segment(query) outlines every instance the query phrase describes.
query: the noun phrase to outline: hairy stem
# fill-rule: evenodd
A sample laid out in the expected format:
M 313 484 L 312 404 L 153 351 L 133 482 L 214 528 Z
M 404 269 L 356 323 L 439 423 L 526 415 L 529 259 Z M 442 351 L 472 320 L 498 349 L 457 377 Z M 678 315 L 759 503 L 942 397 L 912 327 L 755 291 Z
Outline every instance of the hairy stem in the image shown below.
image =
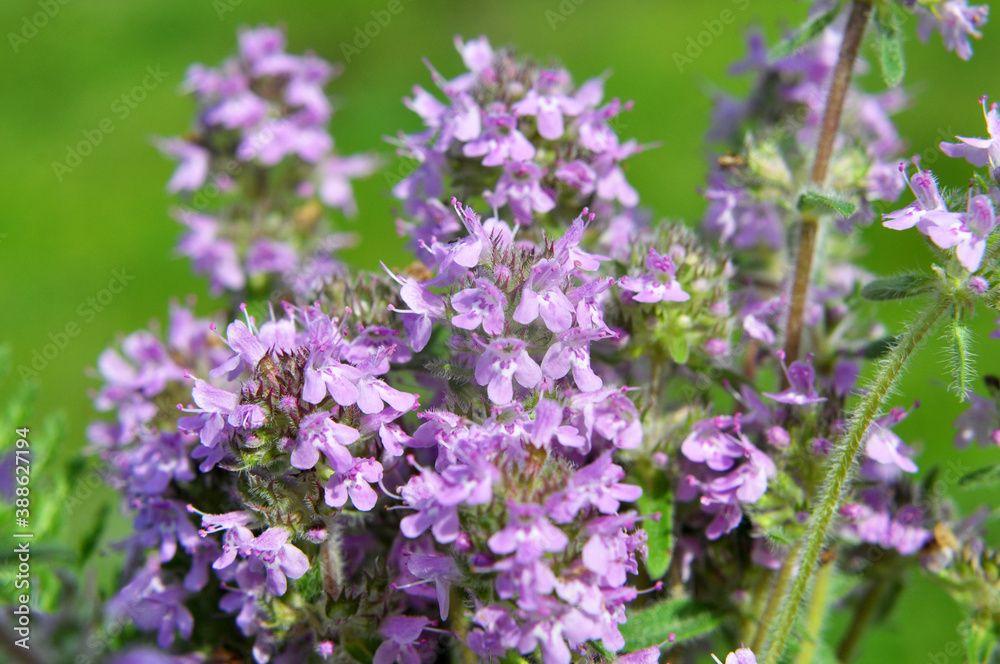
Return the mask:
M 871 0 L 855 0 L 845 30 L 827 101 L 811 177 L 815 185 L 824 186 L 845 100 L 857 56 L 871 9 Z M 788 362 L 793 362 L 799 354 L 802 323 L 811 272 L 819 221 L 816 216 L 809 214 L 802 217 L 800 237 L 790 312 L 787 326 L 785 351 Z
M 869 429 L 895 385 L 913 352 L 944 315 L 950 312 L 952 305 L 946 295 L 938 295 L 918 319 L 905 330 L 885 359 L 881 362 L 878 373 L 861 402 L 852 415 L 847 431 L 837 443 L 817 505 L 813 512 L 805 535 L 799 547 L 799 569 L 790 588 L 782 599 L 777 620 L 765 643 L 763 658 L 764 664 L 776 664 L 781 657 L 808 589 L 829 531 L 842 500 L 844 490 Z

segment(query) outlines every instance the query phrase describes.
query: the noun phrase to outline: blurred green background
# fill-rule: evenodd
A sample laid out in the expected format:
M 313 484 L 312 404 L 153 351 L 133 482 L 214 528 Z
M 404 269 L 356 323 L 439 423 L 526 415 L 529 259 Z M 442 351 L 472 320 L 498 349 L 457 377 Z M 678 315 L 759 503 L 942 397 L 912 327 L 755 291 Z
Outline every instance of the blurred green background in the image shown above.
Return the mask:
M 196 293 L 201 314 L 214 309 L 205 286 L 172 251 L 180 228 L 166 213 L 175 202 L 163 188 L 174 166 L 150 145 L 151 136 L 179 134 L 188 128 L 193 107 L 176 92 L 188 63 L 216 64 L 235 49 L 236 28 L 263 23 L 284 23 L 292 53 L 310 49 L 335 62 L 345 60 L 341 47 L 388 1 L 354 2 L 231 0 L 180 0 L 151 3 L 69 0 L 38 30 L 25 29 L 25 21 L 43 10 L 37 1 L 7 0 L 0 5 L 0 82 L 0 143 L 3 147 L 0 228 L 2 338 L 12 346 L 14 366 L 29 364 L 48 339 L 74 321 L 82 330 L 38 374 L 40 395 L 32 426 L 48 412 L 64 411 L 70 433 L 63 452 L 69 459 L 84 446 L 84 427 L 94 416 L 86 393 L 96 385 L 84 372 L 113 338 L 165 317 L 168 300 Z M 742 93 L 749 81 L 728 79 L 726 67 L 744 54 L 744 28 L 760 24 L 772 40 L 806 13 L 806 2 L 738 0 L 612 2 L 608 0 L 486 2 L 401 0 L 404 8 L 349 64 L 330 88 L 339 100 L 332 131 L 342 152 L 380 151 L 391 174 L 401 166 L 382 137 L 419 128 L 418 118 L 400 103 L 415 83 L 432 87 L 423 56 L 449 77 L 462 68 L 451 38 L 487 34 L 494 45 L 513 44 L 524 54 L 561 60 L 579 81 L 610 70 L 606 95 L 635 100 L 635 110 L 622 118 L 618 133 L 661 145 L 628 160 L 628 177 L 657 216 L 699 221 L 705 205 L 697 191 L 706 170 L 702 140 L 711 110 L 707 94 L 715 86 Z M 988 24 L 969 64 L 944 51 L 937 36 L 926 46 L 916 41 L 911 20 L 906 83 L 915 103 L 896 119 L 913 152 L 924 151 L 952 134 L 983 135 L 985 127 L 977 100 L 981 94 L 1000 95 L 993 68 L 1000 60 L 1000 29 Z M 951 424 L 962 408 L 947 391 L 938 352 L 928 349 L 905 380 L 898 406 L 919 398 L 923 407 L 896 430 L 922 452 L 921 471 L 957 462 L 968 469 L 1000 457 L 1000 450 L 954 451 Z M 945 650 L 960 617 L 947 596 L 915 577 L 891 621 L 867 634 L 860 662 L 920 661 Z M 361 214 L 344 225 L 361 233 L 365 242 L 346 256 L 354 265 L 369 268 L 408 261 L 394 230 L 394 206 L 381 173 L 355 186 Z M 862 232 L 869 252 L 864 265 L 878 274 L 930 264 L 929 255 L 917 233 L 896 233 L 876 225 Z M 672 57 L 727 8 L 737 17 L 681 72 Z M 108 117 L 114 128 L 71 172 L 56 174 L 52 162 L 66 162 L 67 151 Z M 100 313 L 82 314 L 79 307 L 107 286 L 115 269 L 136 276 Z M 993 322 L 984 318 L 975 326 L 982 373 L 1000 373 L 996 342 L 986 339 Z M 132 109 L 115 101 L 141 83 L 148 67 L 161 71 L 165 79 Z M 969 174 L 965 164 L 943 158 L 924 160 L 946 183 L 962 186 Z M 892 305 L 885 310 L 890 328 L 905 320 L 910 308 Z M 21 381 L 16 369 L 0 393 L 7 395 Z M 871 90 L 882 86 L 877 71 L 862 81 Z M 990 496 L 960 496 L 964 506 Z M 27 37 L 12 44 L 9 32 Z

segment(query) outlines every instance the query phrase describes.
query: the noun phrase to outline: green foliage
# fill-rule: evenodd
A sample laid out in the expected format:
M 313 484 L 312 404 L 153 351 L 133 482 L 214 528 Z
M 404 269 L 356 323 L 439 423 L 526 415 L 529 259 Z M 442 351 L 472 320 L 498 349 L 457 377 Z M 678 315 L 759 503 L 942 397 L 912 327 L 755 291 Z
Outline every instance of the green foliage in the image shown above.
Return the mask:
M 964 489 L 985 488 L 995 489 L 1000 483 L 1000 464 L 991 465 L 979 468 L 965 475 L 958 480 L 958 486 Z
M 644 527 L 648 535 L 648 546 L 647 571 L 651 579 L 659 579 L 665 575 L 670 564 L 674 545 L 674 497 L 670 487 L 670 482 L 664 473 L 658 472 L 645 485 L 638 503 L 643 514 L 660 513 L 660 518 L 655 521 L 649 520 L 644 522 Z
M 896 87 L 901 83 L 905 72 L 905 64 L 900 26 L 899 8 L 894 4 L 886 3 L 877 7 L 875 19 L 877 28 L 877 43 L 879 58 L 883 80 L 888 87 Z
M 861 290 L 861 296 L 866 300 L 877 301 L 903 299 L 924 293 L 930 290 L 934 284 L 932 278 L 927 275 L 916 273 L 909 273 L 877 279 L 864 286 Z
M 854 213 L 856 209 L 856 205 L 849 201 L 844 200 L 835 196 L 811 190 L 808 190 L 802 193 L 798 201 L 797 206 L 800 211 L 806 211 L 819 208 L 823 208 L 837 213 L 844 217 L 848 217 Z
M 961 627 L 965 643 L 967 662 L 971 664 L 988 664 L 992 658 L 993 654 L 997 647 L 997 633 L 995 623 L 985 622 L 972 618 Z
M 773 61 L 787 56 L 806 44 L 817 36 L 831 23 L 837 18 L 843 2 L 840 0 L 827 11 L 808 20 L 800 26 L 792 36 L 776 45 L 768 54 L 769 61 Z
M 678 643 L 704 635 L 715 629 L 723 620 L 704 604 L 685 598 L 679 598 L 664 601 L 637 612 L 629 612 L 627 623 L 621 626 L 621 631 L 626 641 L 626 648 L 631 651 L 638 650 L 668 641 L 671 634 L 674 634 L 674 642 Z

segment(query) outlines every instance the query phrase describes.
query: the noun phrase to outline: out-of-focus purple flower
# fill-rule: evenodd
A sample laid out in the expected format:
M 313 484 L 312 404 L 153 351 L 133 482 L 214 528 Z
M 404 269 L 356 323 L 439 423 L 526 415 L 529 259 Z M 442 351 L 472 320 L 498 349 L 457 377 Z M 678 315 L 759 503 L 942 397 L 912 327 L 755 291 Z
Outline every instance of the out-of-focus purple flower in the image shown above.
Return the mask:
M 781 392 L 776 393 L 764 392 L 764 395 L 779 402 L 794 405 L 807 405 L 826 401 L 826 397 L 819 397 L 815 389 L 815 371 L 807 359 L 807 362 L 793 362 L 791 366 L 787 367 L 786 372 L 789 387 Z M 779 358 L 783 361 L 783 353 L 779 350 Z
M 396 615 L 386 618 L 379 629 L 379 633 L 386 638 L 374 653 L 373 664 L 420 664 L 422 658 L 415 646 L 424 628 L 430 625 L 430 620 L 424 616 L 415 617 Z
M 974 440 L 982 447 L 991 447 L 994 443 L 995 432 L 1000 429 L 1000 413 L 995 399 L 985 398 L 971 392 L 966 395 L 970 403 L 968 409 L 957 418 L 954 423 L 957 431 L 954 441 L 956 448 L 965 450 Z
M 509 204 L 515 220 L 524 223 L 531 223 L 535 212 L 544 214 L 555 208 L 555 199 L 541 185 L 541 179 L 546 172 L 532 162 L 510 162 L 505 165 L 503 174 L 497 182 L 496 189 L 488 198 L 492 205 L 499 207 Z
M 675 277 L 676 270 L 672 257 L 659 254 L 654 248 L 650 246 L 645 264 L 648 273 L 638 277 L 624 276 L 619 284 L 623 289 L 637 293 L 631 297 L 636 301 L 646 303 L 655 303 L 663 301 L 686 301 L 690 299 L 690 295 L 684 291 Z
M 725 429 L 732 428 L 735 422 L 731 417 L 722 416 L 707 420 L 700 421 L 693 426 L 692 430 L 682 443 L 681 451 L 684 456 L 697 463 L 704 463 L 714 471 L 726 471 L 733 467 L 735 460 L 744 456 L 744 449 L 739 439 L 725 432 Z
M 178 138 L 160 140 L 156 146 L 165 154 L 178 159 L 180 163 L 167 185 L 168 191 L 175 193 L 179 191 L 195 191 L 204 184 L 208 177 L 210 158 L 209 151 L 198 145 Z
M 910 457 L 914 452 L 890 429 L 906 417 L 907 413 L 904 409 L 894 408 L 889 414 L 876 420 L 869 429 L 865 450 L 868 457 L 877 463 L 892 466 L 908 473 L 915 473 L 919 469 Z
M 968 6 L 966 0 L 948 0 L 930 9 L 921 7 L 919 11 L 920 19 L 918 26 L 918 35 L 925 43 L 935 29 L 941 34 L 946 50 L 955 52 L 963 60 L 969 60 L 973 53 L 969 37 L 980 38 L 982 34 L 977 30 L 988 21 L 989 5 Z

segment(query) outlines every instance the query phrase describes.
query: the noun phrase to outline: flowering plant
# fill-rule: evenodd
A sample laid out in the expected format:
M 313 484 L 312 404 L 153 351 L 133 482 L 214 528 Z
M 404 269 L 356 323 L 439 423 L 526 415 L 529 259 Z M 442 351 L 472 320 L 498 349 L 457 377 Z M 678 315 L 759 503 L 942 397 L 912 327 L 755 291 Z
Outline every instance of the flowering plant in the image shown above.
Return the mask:
M 942 188 L 916 158 L 909 166 L 891 115 L 904 107 L 902 25 L 915 12 L 922 41 L 939 31 L 947 49 L 968 60 L 989 10 L 960 0 L 816 1 L 807 21 L 771 49 L 755 32 L 734 72 L 754 76 L 746 98 L 718 95 L 708 144 L 713 151 L 702 226 L 650 221 L 623 162 L 650 146 L 619 136 L 617 119 L 632 103 L 605 98 L 603 77 L 577 83 L 565 68 L 537 63 L 482 37 L 454 42 L 466 71 L 450 78 L 430 68 L 435 91 L 417 85 L 405 100 L 424 128 L 390 138 L 397 152 L 418 165 L 390 189 L 414 262 L 373 272 L 355 272 L 334 255 L 353 239 L 332 229 L 333 210 L 355 214 L 351 181 L 376 171 L 375 155 L 338 155 L 327 128 L 333 110 L 325 88 L 338 69 L 314 55 L 287 54 L 282 30 L 266 27 L 240 31 L 238 54 L 217 67 L 191 66 L 184 81 L 199 110 L 190 133 L 157 142 L 179 164 L 167 187 L 184 199 L 174 215 L 185 228 L 178 247 L 229 308 L 200 318 L 191 303 L 172 303 L 166 328 L 133 332 L 100 356 L 90 443 L 132 519 L 119 589 L 105 604 L 104 620 L 135 625 L 113 648 L 113 662 L 340 661 L 381 664 L 462 660 L 656 662 L 662 652 L 687 660 L 739 643 L 725 663 L 852 660 L 861 633 L 909 567 L 943 585 L 970 617 L 961 627 L 969 661 L 988 662 L 1000 640 L 997 554 L 984 539 L 984 510 L 960 516 L 949 498 L 914 480 L 916 452 L 892 429 L 906 417 L 921 417 L 892 397 L 912 355 L 942 329 L 955 396 L 970 405 L 956 423 L 955 446 L 1000 446 L 1000 385 L 978 393 L 968 321 L 980 308 L 1000 309 L 1000 242 L 995 235 L 1000 159 L 1000 110 L 982 97 L 988 136 L 941 143 L 941 151 L 978 169 L 965 189 Z M 922 232 L 936 258 L 930 273 L 873 276 L 857 266 L 856 228 L 875 221 L 889 230 Z M 865 35 L 873 34 L 887 91 L 866 93 L 851 79 Z M 893 336 L 866 302 L 920 298 L 917 320 Z M 835 644 L 823 627 L 834 603 L 852 612 L 851 628 Z M 991 482 L 996 469 L 986 467 L 958 482 Z M 896 203 L 907 187 L 916 200 Z

